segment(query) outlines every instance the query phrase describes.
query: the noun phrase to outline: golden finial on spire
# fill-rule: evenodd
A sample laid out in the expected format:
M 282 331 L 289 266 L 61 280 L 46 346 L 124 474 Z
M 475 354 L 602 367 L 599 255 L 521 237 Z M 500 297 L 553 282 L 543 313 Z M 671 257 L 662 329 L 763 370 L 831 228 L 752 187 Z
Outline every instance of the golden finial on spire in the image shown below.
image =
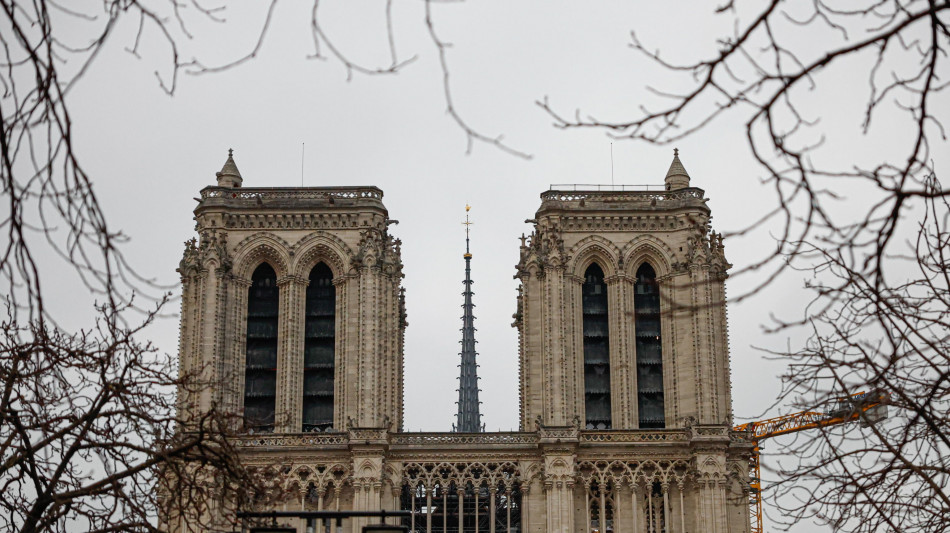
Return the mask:
M 471 258 L 472 256 L 469 250 L 469 231 L 472 224 L 469 219 L 469 215 L 468 213 L 472 207 L 466 203 L 465 210 L 466 208 L 466 219 L 462 223 L 466 228 L 466 252 L 464 256 L 466 258 Z

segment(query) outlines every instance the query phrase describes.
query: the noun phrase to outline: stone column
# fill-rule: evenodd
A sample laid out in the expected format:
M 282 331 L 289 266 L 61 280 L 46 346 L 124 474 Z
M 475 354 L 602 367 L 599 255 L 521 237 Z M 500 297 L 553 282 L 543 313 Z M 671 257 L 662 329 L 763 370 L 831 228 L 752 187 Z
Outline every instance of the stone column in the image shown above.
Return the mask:
M 247 307 L 248 292 L 251 285 L 251 280 L 234 277 L 230 277 L 228 284 L 226 313 L 227 313 L 221 382 L 220 403 L 227 413 L 239 413 L 242 408 L 246 359 Z
M 308 280 L 292 275 L 287 275 L 278 280 L 279 294 L 279 308 L 277 397 L 275 419 L 275 432 L 302 432 L 302 409 L 304 350 L 305 300 Z
M 727 503 L 724 496 L 725 479 L 717 475 L 712 475 L 701 479 L 697 484 L 696 493 L 696 520 L 697 528 L 710 533 L 729 533 L 728 524 L 728 518 L 726 512 Z
M 537 417 L 543 415 L 544 389 L 541 377 L 544 371 L 544 356 L 541 350 L 541 337 L 540 284 L 536 275 L 531 269 L 518 274 L 523 284 L 522 295 L 522 314 L 519 328 L 521 345 L 520 360 L 521 386 L 521 414 L 520 427 L 524 432 L 533 428 Z
M 709 275 L 710 285 L 709 289 L 712 306 L 710 310 L 710 325 L 713 336 L 711 340 L 711 346 L 716 373 L 717 393 L 719 416 L 717 423 L 732 425 L 732 408 L 727 313 L 726 315 L 725 273 L 712 271 Z
M 197 302 L 200 307 L 200 316 L 196 330 L 195 354 L 196 374 L 202 383 L 213 383 L 213 368 L 215 363 L 217 314 L 217 302 L 220 279 L 214 273 L 215 265 L 209 265 L 210 268 L 203 269 L 200 275 L 201 292 L 199 301 Z M 200 413 L 207 409 L 210 404 L 213 387 L 204 387 L 197 395 L 196 402 L 196 412 Z
M 679 531 L 682 533 L 686 532 L 685 514 L 684 491 L 684 482 L 680 481 L 677 486 L 679 494 Z
M 635 483 L 631 485 L 631 511 L 632 515 L 631 530 L 634 533 L 639 533 L 642 531 L 641 524 L 641 508 L 639 486 Z
M 359 469 L 354 471 L 354 477 L 353 484 L 354 492 L 353 511 L 376 511 L 381 509 L 380 495 L 382 483 L 379 473 L 382 466 L 382 456 L 373 454 L 361 455 L 354 455 L 354 463 Z M 352 519 L 353 533 L 360 533 L 363 526 L 370 522 L 365 518 Z
M 426 520 L 426 533 L 432 533 L 432 496 L 433 488 L 425 485 L 427 505 Z
M 672 526 L 673 522 L 671 509 L 671 505 L 669 499 L 669 485 L 667 482 L 663 482 L 662 486 L 663 498 L 663 512 L 665 528 L 668 533 L 672 531 Z
M 581 418 L 582 424 L 586 419 L 586 411 L 583 330 L 583 306 L 582 302 L 584 277 L 571 274 L 565 274 L 565 289 L 568 295 L 566 303 L 570 307 L 566 314 L 570 328 L 565 332 L 566 342 L 566 366 L 570 371 L 572 391 L 565 391 L 565 394 L 573 396 L 573 405 L 569 401 L 570 408 Z
M 522 530 L 529 533 L 534 532 L 538 532 L 542 529 L 535 525 L 531 514 L 534 507 L 531 503 L 531 496 L 536 493 L 530 489 L 530 484 L 526 483 L 521 485 L 521 520 Z M 542 514 L 539 519 L 544 516 Z M 543 496 L 543 490 L 541 495 Z
M 197 344 L 198 340 L 197 332 L 201 317 L 201 277 L 197 270 L 197 265 L 192 257 L 198 253 L 194 249 L 194 240 L 186 244 L 186 252 L 180 268 L 182 289 L 180 313 L 181 317 L 179 339 L 179 378 L 190 378 L 199 366 L 200 351 Z M 178 387 L 177 405 L 180 415 L 188 419 L 198 418 L 197 397 L 190 387 Z
M 464 532 L 464 489 L 460 487 L 457 491 L 458 511 L 458 530 L 460 533 Z
M 592 527 L 590 515 L 590 495 L 589 488 L 585 483 L 585 516 L 586 532 L 588 533 L 591 531 Z
M 489 533 L 495 533 L 496 515 L 496 500 L 497 486 L 491 486 L 489 491 L 490 501 Z
M 661 334 L 664 377 L 664 404 L 667 426 L 682 425 L 684 417 L 691 416 L 698 420 L 698 399 L 696 389 L 699 376 L 694 360 L 689 356 L 693 353 L 692 323 L 691 319 L 689 277 L 685 271 L 678 270 L 658 280 L 661 293 Z
M 545 275 L 540 281 L 542 296 L 543 322 L 541 350 L 545 358 L 545 370 L 542 378 L 545 384 L 544 389 L 546 400 L 544 422 L 550 425 L 564 425 L 569 424 L 574 413 L 573 391 L 575 380 L 569 380 L 573 375 L 571 366 L 574 361 L 568 361 L 565 350 L 568 342 L 564 334 L 565 294 L 568 289 L 565 285 L 564 267 L 551 265 L 545 271 Z
M 356 331 L 351 328 L 351 315 L 348 288 L 351 284 L 351 276 L 347 275 L 333 277 L 332 282 L 335 288 L 335 320 L 335 342 L 334 355 L 335 359 L 333 428 L 339 431 L 346 430 L 346 421 L 356 415 L 350 409 L 349 399 L 351 395 L 350 389 L 353 378 L 348 370 L 348 364 L 353 359 L 349 356 L 351 340 L 351 331 Z
M 357 392 L 357 410 L 353 417 L 357 426 L 371 427 L 381 423 L 377 412 L 378 376 L 379 359 L 380 301 L 379 295 L 380 277 L 379 269 L 375 264 L 372 257 L 368 257 L 359 270 L 357 297 L 359 318 L 358 317 L 356 386 Z
M 724 422 L 718 401 L 719 391 L 723 386 L 718 379 L 712 339 L 722 333 L 713 331 L 714 323 L 712 318 L 718 311 L 711 309 L 712 303 L 707 265 L 692 264 L 690 268 L 690 305 L 692 309 L 692 330 L 694 361 L 698 374 L 696 379 L 698 416 L 699 423 L 710 424 L 718 424 Z
M 228 348 L 228 331 L 231 327 L 228 314 L 232 282 L 233 278 L 229 264 L 212 263 L 214 267 L 214 286 L 213 293 L 209 294 L 213 299 L 213 308 L 212 315 L 208 317 L 212 322 L 211 326 L 213 333 L 213 343 L 208 361 L 209 379 L 215 386 L 209 388 L 207 395 L 203 394 L 203 409 L 218 408 L 222 407 L 222 390 L 217 384 L 223 383 L 226 376 L 225 372 L 230 354 Z
M 631 343 L 633 336 L 634 322 L 633 307 L 628 305 L 628 294 L 632 292 L 632 283 L 630 278 L 622 274 L 605 278 L 608 291 L 608 309 L 610 353 L 611 401 L 612 429 L 636 428 L 638 419 L 636 385 L 636 365 L 635 342 Z
M 354 492 L 353 511 L 373 511 L 380 510 L 382 501 L 383 467 L 388 449 L 388 435 L 384 428 L 350 428 L 349 433 L 349 439 L 353 462 L 353 482 Z M 370 523 L 367 518 L 352 519 L 353 533 L 360 533 L 363 526 Z
M 545 471 L 544 484 L 547 503 L 547 533 L 572 533 L 574 529 L 574 455 L 557 451 L 545 454 Z

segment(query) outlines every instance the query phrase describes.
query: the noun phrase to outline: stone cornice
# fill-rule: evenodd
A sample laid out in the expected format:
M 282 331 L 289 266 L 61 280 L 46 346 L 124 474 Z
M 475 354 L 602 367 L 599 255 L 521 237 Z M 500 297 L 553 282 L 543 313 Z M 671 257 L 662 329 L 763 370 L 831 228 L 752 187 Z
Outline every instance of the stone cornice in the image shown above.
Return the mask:
M 578 444 L 590 453 L 595 453 L 600 447 L 609 453 L 617 453 L 617 447 L 679 447 L 702 443 L 728 444 L 732 441 L 743 445 L 742 432 L 731 431 L 727 426 L 695 426 L 690 428 L 658 430 L 613 430 L 601 431 L 579 430 L 574 426 L 542 427 L 536 432 L 496 432 L 467 434 L 450 432 L 390 432 L 383 428 L 353 428 L 346 432 L 316 433 L 298 433 L 246 435 L 234 438 L 233 442 L 237 448 L 264 450 L 308 448 L 312 449 L 343 450 L 356 446 L 389 447 L 394 454 L 409 453 L 441 453 L 447 451 L 469 453 L 508 451 L 512 452 L 536 450 L 540 447 L 571 447 Z
M 268 212 L 254 213 L 233 213 L 227 212 L 222 215 L 224 229 L 232 230 L 270 230 L 279 229 L 302 230 L 313 230 L 318 229 L 338 231 L 350 231 L 364 229 L 368 227 L 376 227 L 382 229 L 385 218 L 379 213 L 354 213 L 350 212 L 338 213 L 316 213 L 312 212 L 304 213 L 272 213 Z

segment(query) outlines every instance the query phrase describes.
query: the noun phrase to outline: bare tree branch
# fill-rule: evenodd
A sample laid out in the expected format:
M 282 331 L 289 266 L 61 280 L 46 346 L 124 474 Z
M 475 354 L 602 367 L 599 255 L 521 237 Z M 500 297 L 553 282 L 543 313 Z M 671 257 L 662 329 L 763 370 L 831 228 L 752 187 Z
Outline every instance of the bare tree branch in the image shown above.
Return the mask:
M 439 38 L 436 32 L 431 7 L 434 0 L 425 0 L 426 14 L 426 24 L 430 37 L 438 52 L 442 73 L 443 89 L 446 105 L 446 111 L 461 129 L 465 132 L 467 140 L 467 148 L 466 153 L 471 153 L 474 141 L 482 142 L 493 146 L 507 153 L 526 159 L 530 159 L 531 155 L 517 150 L 505 144 L 502 134 L 493 138 L 481 133 L 469 125 L 467 121 L 459 114 L 453 101 L 450 80 L 450 74 L 447 57 L 447 50 L 451 45 Z
M 560 128 L 598 128 L 616 137 L 666 144 L 697 133 L 725 114 L 745 116 L 747 142 L 776 194 L 776 206 L 763 221 L 776 220 L 783 228 L 778 247 L 736 273 L 771 268 L 764 281 L 733 300 L 747 297 L 788 269 L 786 258 L 798 255 L 800 243 L 817 236 L 844 244 L 857 235 L 874 234 L 880 258 L 887 255 L 891 239 L 900 226 L 900 215 L 906 198 L 930 194 L 915 184 L 911 176 L 930 173 L 928 134 L 946 138 L 940 118 L 932 113 L 932 102 L 948 85 L 937 81 L 947 74 L 946 64 L 950 35 L 943 19 L 950 10 L 948 1 L 878 1 L 840 8 L 833 2 L 812 0 L 809 15 L 794 17 L 782 2 L 771 1 L 746 23 L 740 21 L 731 1 L 716 12 L 736 17 L 736 33 L 719 41 L 720 48 L 704 59 L 682 64 L 667 61 L 632 34 L 631 48 L 672 73 L 690 74 L 695 83 L 684 95 L 653 89 L 655 93 L 672 99 L 671 105 L 653 110 L 641 107 L 642 114 L 629 120 L 605 121 L 576 112 L 570 119 L 544 99 L 538 102 Z M 875 54 L 875 63 L 866 76 L 870 90 L 861 127 L 868 133 L 875 115 L 885 103 L 904 111 L 915 132 L 903 161 L 885 162 L 870 168 L 815 167 L 811 162 L 824 143 L 805 140 L 810 134 L 821 130 L 818 121 L 806 119 L 800 102 L 806 91 L 822 90 L 817 78 L 831 67 L 859 61 L 868 54 Z M 889 212 L 884 217 L 848 222 L 837 220 L 828 212 L 827 201 L 839 198 L 841 193 L 817 186 L 827 178 L 867 183 L 884 196 L 879 207 Z M 819 25 L 837 30 L 839 38 L 820 53 L 813 53 L 809 42 L 778 37 L 775 27 L 790 25 L 800 31 L 816 31 Z M 739 236 L 761 225 L 763 220 L 726 236 Z M 903 71 L 916 60 L 919 68 L 909 73 Z M 804 210 L 792 209 L 799 202 L 806 204 Z M 749 71 L 753 74 L 741 77 L 735 73 Z

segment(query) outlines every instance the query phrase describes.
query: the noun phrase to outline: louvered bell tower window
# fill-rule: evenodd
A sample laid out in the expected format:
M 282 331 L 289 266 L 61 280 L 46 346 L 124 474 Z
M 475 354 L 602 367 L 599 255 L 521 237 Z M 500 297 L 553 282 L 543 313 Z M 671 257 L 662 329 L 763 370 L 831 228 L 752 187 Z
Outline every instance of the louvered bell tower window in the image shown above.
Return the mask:
M 665 428 L 663 377 L 661 343 L 659 287 L 654 269 L 647 262 L 638 268 L 634 302 L 635 316 L 637 377 L 638 390 L 639 428 Z
M 248 297 L 244 407 L 245 427 L 249 430 L 257 432 L 270 432 L 274 430 L 277 365 L 277 341 L 279 302 L 279 294 L 276 279 L 276 274 L 270 265 L 263 263 L 254 271 Z
M 597 264 L 592 264 L 585 273 L 585 280 L 582 289 L 585 411 L 587 429 L 611 429 L 610 370 L 609 365 L 608 303 L 607 292 L 603 270 Z
M 318 263 L 310 273 L 306 296 L 306 312 L 304 358 L 304 374 L 302 430 L 306 432 L 331 430 L 333 421 L 335 362 L 335 288 L 332 282 L 333 273 L 325 263 Z

